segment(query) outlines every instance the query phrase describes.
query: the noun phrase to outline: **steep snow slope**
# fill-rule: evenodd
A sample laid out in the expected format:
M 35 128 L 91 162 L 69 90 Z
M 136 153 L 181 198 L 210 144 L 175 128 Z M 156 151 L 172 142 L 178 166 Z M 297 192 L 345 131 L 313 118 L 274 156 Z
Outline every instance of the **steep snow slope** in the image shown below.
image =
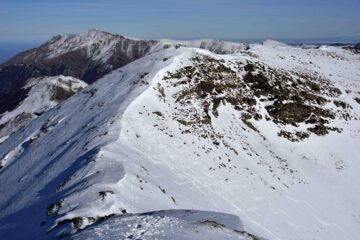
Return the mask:
M 72 239 L 121 239 L 154 239 L 189 240 L 205 239 L 210 240 L 227 239 L 250 240 L 255 240 L 259 238 L 242 230 L 242 224 L 236 216 L 226 214 L 211 212 L 204 212 L 188 210 L 174 210 L 170 211 L 165 211 L 155 212 L 133 215 L 127 215 L 119 217 L 113 217 L 93 226 L 70 237 Z
M 79 229 L 99 218 L 115 213 L 122 213 L 128 211 L 134 212 L 138 210 L 137 201 L 148 201 L 157 195 L 157 208 L 166 207 L 161 201 L 167 201 L 169 207 L 172 202 L 159 188 L 160 183 L 171 177 L 148 162 L 135 151 L 124 145 L 112 143 L 118 138 L 121 125 L 121 117 L 128 104 L 147 87 L 148 81 L 162 75 L 164 71 L 176 69 L 176 65 L 171 64 L 170 60 L 162 61 L 166 58 L 175 58 L 184 52 L 171 49 L 142 59 L 114 72 L 67 101 L 33 121 L 26 127 L 12 135 L 0 145 L 1 163 L 4 167 L 1 171 L 0 179 L 3 184 L 0 187 L 2 193 L 0 197 L 1 213 L 1 221 L 0 237 L 9 239 L 38 238 L 50 237 L 62 231 L 71 222 L 81 222 Z M 150 190 L 155 192 L 147 197 L 148 192 L 138 196 L 133 192 L 134 184 L 137 185 L 139 172 L 151 170 L 155 168 L 158 175 L 154 175 Z M 196 192 L 187 191 L 189 196 L 197 196 Z M 169 185 L 177 186 L 175 181 Z M 148 209 L 152 208 L 151 203 Z
M 1 98 L 2 105 L 1 109 L 4 110 L 6 109 L 11 111 L 5 111 L 0 114 L 0 142 L 7 138 L 9 134 L 18 130 L 19 129 L 32 119 L 51 109 L 88 85 L 84 82 L 73 77 L 59 76 L 54 77 L 46 77 L 31 79 L 28 84 L 21 89 L 21 93 L 16 92 L 16 100 L 11 96 L 4 96 L 11 99 Z M 5 106 L 11 102 L 11 106 Z
M 193 56 L 193 60 L 180 60 L 184 67 L 180 70 L 167 75 L 164 79 L 154 79 L 151 87 L 130 105 L 123 117 L 123 126 L 120 140 L 141 152 L 151 161 L 178 176 L 184 186 L 192 185 L 200 192 L 212 200 L 212 207 L 202 204 L 199 209 L 208 209 L 237 214 L 252 231 L 270 239 L 356 239 L 359 233 L 359 209 L 360 192 L 357 187 L 360 183 L 358 158 L 359 150 L 356 146 L 360 144 L 359 103 L 354 99 L 359 97 L 359 83 L 360 65 L 359 56 L 337 48 L 322 48 L 318 50 L 305 50 L 271 42 L 264 45 L 256 45 L 248 52 L 227 56 L 219 56 L 198 50 Z M 178 206 L 184 202 L 170 189 L 165 188 L 175 199 Z
M 205 50 L 182 47 L 158 51 L 113 72 L 55 108 L 34 120 L 26 127 L 12 135 L 0 145 L 0 161 L 3 166 L 0 175 L 0 209 L 0 238 L 12 239 L 35 238 L 52 238 L 82 230 L 75 237 L 88 236 L 107 227 L 123 227 L 125 223 L 139 222 L 138 215 L 130 216 L 126 214 L 171 209 L 192 209 L 222 212 L 238 215 L 244 225 L 244 231 L 271 239 L 357 239 L 360 224 L 358 178 L 359 165 L 356 158 L 359 154 L 359 102 L 359 56 L 338 48 L 304 49 L 269 43 L 265 45 L 253 45 L 250 50 L 227 55 L 218 55 Z M 180 217 L 191 233 L 193 226 Z M 121 217 L 108 218 L 113 214 L 125 214 Z M 85 228 L 99 220 L 98 226 Z

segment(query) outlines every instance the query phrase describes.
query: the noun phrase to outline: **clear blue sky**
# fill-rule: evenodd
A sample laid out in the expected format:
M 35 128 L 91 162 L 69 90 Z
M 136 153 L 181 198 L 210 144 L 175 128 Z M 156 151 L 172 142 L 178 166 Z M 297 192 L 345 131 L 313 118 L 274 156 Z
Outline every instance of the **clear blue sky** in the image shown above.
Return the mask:
M 129 36 L 148 39 L 169 38 L 179 39 L 200 38 L 239 39 L 262 39 L 266 38 L 281 39 L 311 39 L 360 36 L 360 0 L 77 0 L 0 0 L 0 43 L 33 42 L 42 42 L 54 35 L 68 33 L 76 33 L 84 31 L 90 28 L 96 28 Z

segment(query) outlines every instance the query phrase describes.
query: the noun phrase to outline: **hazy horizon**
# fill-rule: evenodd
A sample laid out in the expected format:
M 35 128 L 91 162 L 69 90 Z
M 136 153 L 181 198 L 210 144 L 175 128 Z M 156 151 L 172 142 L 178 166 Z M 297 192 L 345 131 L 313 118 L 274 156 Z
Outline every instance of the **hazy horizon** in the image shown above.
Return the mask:
M 304 0 L 300 1 L 272 0 L 175 0 L 168 1 L 162 0 L 149 1 L 145 0 L 132 1 L 128 0 L 81 0 L 77 1 L 65 0 L 61 1 L 39 0 L 1 0 L 0 5 L 0 63 L 19 52 L 39 45 L 56 35 L 83 32 L 90 28 L 94 28 L 135 38 L 144 39 L 202 39 L 206 38 L 235 41 L 260 42 L 267 39 L 271 39 L 285 42 L 304 43 L 332 43 L 336 42 L 353 43 L 360 41 L 360 15 L 358 11 L 360 7 L 360 1 L 354 0 Z
M 95 28 L 107 31 L 144 39 L 159 39 L 163 38 L 174 39 L 204 38 L 249 40 L 254 39 L 326 39 L 346 37 L 360 37 L 360 15 L 358 11 L 360 7 L 360 1 L 354 0 L 305 0 L 301 1 L 271 0 L 245 0 L 241 1 L 233 0 L 174 0 L 170 1 L 160 0 L 147 1 L 143 0 L 135 1 L 125 0 L 121 1 L 109 0 L 86 0 L 74 1 L 66 0 L 59 2 L 44 0 L 20 0 L 16 1 L 2 0 L 0 4 L 0 42 L 42 42 L 57 34 L 78 33 L 90 28 Z

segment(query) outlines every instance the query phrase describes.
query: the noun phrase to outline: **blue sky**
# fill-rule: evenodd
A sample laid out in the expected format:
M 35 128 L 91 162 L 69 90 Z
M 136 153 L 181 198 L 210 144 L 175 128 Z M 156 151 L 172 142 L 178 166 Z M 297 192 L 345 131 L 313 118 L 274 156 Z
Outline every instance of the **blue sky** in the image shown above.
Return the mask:
M 129 36 L 148 39 L 168 38 L 179 39 L 204 38 L 233 39 L 311 39 L 360 36 L 360 0 L 77 0 L 46 1 L 42 0 L 0 0 L 0 43 L 7 43 L 42 42 L 53 36 L 58 34 L 82 32 L 90 28 L 96 28 Z

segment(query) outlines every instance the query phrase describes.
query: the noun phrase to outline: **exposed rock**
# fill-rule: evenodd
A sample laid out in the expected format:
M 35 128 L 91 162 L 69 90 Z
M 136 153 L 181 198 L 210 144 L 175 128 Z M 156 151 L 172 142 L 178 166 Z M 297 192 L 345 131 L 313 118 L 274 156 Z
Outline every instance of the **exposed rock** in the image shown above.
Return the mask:
M 278 135 L 293 141 L 303 140 L 309 137 L 311 133 L 318 134 L 326 134 L 334 129 L 324 125 L 335 119 L 337 114 L 347 120 L 349 105 L 337 98 L 342 94 L 340 90 L 334 86 L 327 80 L 315 74 L 295 73 L 288 73 L 257 63 L 248 62 L 244 66 L 242 63 L 232 64 L 206 56 L 197 56 L 192 59 L 194 65 L 181 68 L 174 72 L 169 72 L 163 79 L 174 87 L 182 86 L 184 88 L 174 96 L 180 108 L 185 107 L 182 111 L 185 115 L 176 117 L 179 123 L 185 126 L 193 126 L 193 132 L 198 124 L 211 124 L 210 112 L 214 117 L 218 116 L 217 108 L 222 104 L 230 104 L 237 110 L 243 112 L 241 121 L 248 127 L 255 131 L 259 131 L 249 119 L 260 120 L 264 117 L 254 109 L 258 104 L 257 98 L 262 102 L 268 102 L 265 108 L 269 115 L 268 120 L 272 120 L 280 126 L 289 125 L 296 128 L 301 123 L 314 125 L 302 131 L 294 129 L 293 133 L 284 131 L 280 131 Z M 195 100 L 204 108 L 202 112 L 185 109 L 188 104 Z M 324 106 L 333 99 L 335 106 L 342 109 L 337 112 Z M 205 133 L 201 130 L 200 136 L 214 136 L 211 132 Z
M 292 124 L 297 123 L 304 122 L 312 115 L 325 118 L 329 118 L 334 119 L 334 114 L 329 110 L 325 110 L 318 107 L 315 107 L 295 102 L 296 103 L 282 103 L 278 101 L 274 103 L 276 104 L 271 105 L 266 108 L 271 116 L 278 121 L 288 124 Z
M 64 200 L 62 199 L 57 202 L 48 206 L 47 213 L 48 216 L 55 216 L 57 215 L 59 210 L 60 210 L 64 203 Z

